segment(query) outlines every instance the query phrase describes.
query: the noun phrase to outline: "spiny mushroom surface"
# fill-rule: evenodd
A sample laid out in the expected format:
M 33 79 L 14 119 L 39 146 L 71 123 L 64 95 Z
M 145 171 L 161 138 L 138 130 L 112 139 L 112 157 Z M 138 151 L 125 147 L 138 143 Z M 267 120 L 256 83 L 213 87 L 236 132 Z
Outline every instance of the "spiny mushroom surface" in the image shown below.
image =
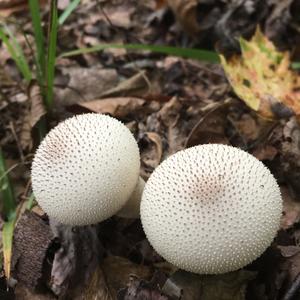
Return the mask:
M 147 237 L 154 248 L 161 256 L 181 269 L 202 274 L 212 274 L 223 273 L 236 270 L 250 263 L 262 254 L 271 243 L 275 236 L 278 229 L 282 210 L 282 201 L 279 188 L 274 177 L 266 167 L 261 162 L 251 155 L 237 148 L 229 146 L 214 144 L 207 144 L 194 147 L 181 151 L 169 157 L 153 172 L 146 184 L 141 203 L 141 221 Z
M 132 193 L 138 180 L 140 164 L 139 151 L 136 141 L 127 127 L 119 121 L 109 116 L 98 114 L 84 114 L 66 120 L 51 130 L 42 142 L 36 152 L 32 165 L 32 183 L 34 195 L 42 208 L 49 216 L 64 224 L 77 225 L 84 225 L 99 222 L 112 216 L 122 208 Z

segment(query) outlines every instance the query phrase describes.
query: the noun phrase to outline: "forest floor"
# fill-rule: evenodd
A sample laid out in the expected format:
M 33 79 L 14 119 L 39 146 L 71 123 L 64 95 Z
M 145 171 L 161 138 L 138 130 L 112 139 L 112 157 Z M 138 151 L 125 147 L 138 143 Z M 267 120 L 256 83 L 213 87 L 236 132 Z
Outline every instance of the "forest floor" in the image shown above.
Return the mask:
M 22 211 L 15 229 L 12 262 L 12 275 L 7 285 L 3 270 L 0 276 L 0 299 L 125 299 L 246 300 L 300 299 L 300 128 L 297 116 L 279 112 L 273 120 L 263 119 L 235 94 L 226 77 L 221 65 L 145 51 L 131 51 L 123 49 L 111 49 L 69 57 L 59 57 L 61 53 L 102 43 L 129 44 L 149 44 L 217 50 L 227 55 L 239 54 L 238 36 L 250 38 L 259 24 L 267 37 L 282 51 L 289 51 L 294 61 L 300 61 L 300 40 L 299 1 L 203 1 L 195 8 L 198 19 L 192 19 L 184 9 L 176 11 L 179 1 L 173 1 L 173 9 L 182 26 L 178 23 L 166 1 L 102 0 L 82 2 L 59 29 L 58 34 L 53 111 L 46 113 L 49 128 L 74 115 L 90 112 L 109 114 L 125 123 L 138 141 L 141 155 L 141 175 L 146 181 L 155 168 L 168 156 L 190 146 L 211 143 L 229 144 L 247 151 L 263 162 L 276 178 L 281 189 L 284 205 L 281 227 L 275 240 L 263 255 L 250 265 L 233 273 L 207 276 L 193 274 L 179 270 L 162 259 L 153 249 L 145 237 L 140 220 L 114 217 L 97 225 L 73 229 L 62 225 L 53 230 L 47 217 L 37 204 L 29 211 L 22 206 L 30 195 L 30 166 L 38 141 L 36 122 L 44 114 L 35 82 L 26 84 L 4 45 L 0 43 L 0 143 L 17 200 Z M 32 27 L 27 5 L 6 17 L 6 21 L 32 63 L 32 49 L 27 48 L 23 32 L 27 33 L 29 42 L 33 42 Z M 47 22 L 49 9 L 46 4 L 42 9 L 42 18 Z M 59 1 L 59 12 L 63 10 L 70 1 Z M 10 2 L 0 0 L 0 14 L 4 7 L 1 3 Z

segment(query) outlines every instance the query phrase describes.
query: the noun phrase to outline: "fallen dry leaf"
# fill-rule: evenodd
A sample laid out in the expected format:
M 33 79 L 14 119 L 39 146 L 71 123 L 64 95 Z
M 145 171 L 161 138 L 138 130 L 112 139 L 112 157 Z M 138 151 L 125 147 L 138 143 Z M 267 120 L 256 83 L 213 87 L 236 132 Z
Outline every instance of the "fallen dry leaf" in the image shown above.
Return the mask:
M 127 7 L 123 7 L 120 5 L 109 10 L 105 10 L 106 13 L 109 17 L 110 22 L 115 26 L 123 28 L 129 30 L 132 25 L 131 16 L 133 12 L 134 11 L 132 7 L 131 8 Z
M 28 9 L 28 1 L 26 0 L 0 0 L 0 16 L 5 17 L 7 17 L 13 14 L 14 13 L 26 10 Z M 47 0 L 39 0 L 40 5 L 45 5 L 47 2 Z
M 155 0 L 156 7 L 154 8 L 159 9 L 160 9 L 166 6 L 167 5 L 167 1 L 165 0 Z
M 20 138 L 20 144 L 23 151 L 25 150 L 32 149 L 33 143 L 32 135 L 32 131 L 34 127 L 42 117 L 46 114 L 46 110 L 44 105 L 42 96 L 40 88 L 37 82 L 33 81 L 28 88 L 28 95 L 29 103 L 27 106 L 27 112 L 24 117 L 21 127 Z
M 118 77 L 116 71 L 112 69 L 104 69 L 99 66 L 88 68 L 75 67 L 63 68 L 61 70 L 62 75 L 56 77 L 55 87 L 55 97 L 54 97 L 56 105 L 61 106 L 76 104 L 80 102 L 88 101 L 99 98 L 105 91 L 109 90 L 113 87 L 118 83 Z
M 249 114 L 246 113 L 241 116 L 239 120 L 233 121 L 235 127 L 246 142 L 252 142 L 258 138 L 260 131 L 260 127 L 256 119 Z
M 166 137 L 167 137 L 169 149 L 168 150 L 168 155 L 172 154 L 184 148 L 184 144 L 186 139 L 187 131 L 184 127 L 184 121 L 179 117 L 183 107 L 178 98 L 179 97 L 173 97 L 167 102 L 161 108 L 158 113 L 158 118 L 165 127 Z
M 153 272 L 150 267 L 133 263 L 127 259 L 122 257 L 108 255 L 103 261 L 101 265 L 103 271 L 105 275 L 106 281 L 110 292 L 114 299 L 116 299 L 117 293 L 120 289 L 126 287 L 130 280 L 130 275 L 145 280 L 151 277 Z
M 287 182 L 293 189 L 297 195 L 300 195 L 300 180 L 299 182 L 300 174 L 300 126 L 295 117 L 292 117 L 284 126 L 282 131 L 283 135 L 281 139 L 281 150 L 280 148 L 281 156 L 281 168 Z
M 133 97 L 117 97 L 115 98 L 107 98 L 80 103 L 80 106 L 84 107 L 93 112 L 107 114 L 109 114 L 117 118 L 122 118 L 126 117 L 129 113 L 135 113 L 142 109 L 146 101 L 142 99 Z
M 184 29 L 187 32 L 192 35 L 196 35 L 200 31 L 199 29 L 199 25 L 197 22 L 197 11 L 198 1 L 196 0 L 167 0 L 168 4 L 171 9 L 176 17 L 176 19 L 181 25 Z
M 103 249 L 101 244 L 98 239 L 97 234 L 96 227 L 92 226 L 88 226 L 74 227 L 55 223 L 54 220 L 50 220 L 51 228 L 55 237 L 60 243 L 60 248 L 55 253 L 51 273 L 51 281 L 50 283 L 51 289 L 56 295 L 63 296 L 67 294 L 71 299 L 75 296 L 72 294 L 77 292 L 73 289 L 80 283 L 86 285 L 92 277 L 103 255 Z
M 87 300 L 91 299 L 96 300 L 114 300 L 114 298 L 110 292 L 105 275 L 103 271 L 100 266 L 98 266 L 87 283 L 87 286 L 84 288 L 80 285 L 76 287 L 76 289 L 73 294 L 73 298 L 71 299 L 78 300 Z
M 277 246 L 280 251 L 281 255 L 285 258 L 281 263 L 281 269 L 285 270 L 286 272 L 287 279 L 288 283 L 290 283 L 299 275 L 300 271 L 300 250 L 299 246 L 290 245 L 288 246 Z
M 165 295 L 159 290 L 158 286 L 155 286 L 149 282 L 144 281 L 139 279 L 134 276 L 132 276 L 127 288 L 120 291 L 118 295 L 118 300 L 166 300 L 171 299 L 169 300 L 173 299 Z
M 33 83 L 29 86 L 28 93 L 28 97 L 30 101 L 30 125 L 32 129 L 42 117 L 46 114 L 46 110 L 43 102 L 43 98 L 41 92 L 41 90 L 37 82 L 31 82 Z
M 228 106 L 231 102 L 229 101 L 221 103 L 216 103 L 198 122 L 194 127 L 187 138 L 185 144 L 185 148 L 195 146 L 200 144 L 215 143 L 228 144 L 229 142 L 225 135 L 224 129 L 226 127 Z
M 23 151 L 28 149 L 32 149 L 33 143 L 31 132 L 32 126 L 31 128 L 30 121 L 31 123 L 30 113 L 28 112 L 24 117 L 21 128 L 20 137 L 20 144 Z
M 233 272 L 219 275 L 209 276 L 204 276 L 202 283 L 203 290 L 201 298 L 203 300 L 216 300 L 214 299 L 223 300 L 244 300 L 246 296 L 246 290 L 248 282 L 252 280 L 256 277 L 256 273 L 251 271 L 245 270 L 240 270 Z
M 287 187 L 282 186 L 281 188 L 280 188 L 283 200 L 283 214 L 281 220 L 281 228 L 286 229 L 292 227 L 296 222 L 297 224 L 300 220 L 300 202 L 291 195 Z
M 270 145 L 266 144 L 267 145 L 261 144 L 259 144 L 254 150 L 251 154 L 257 158 L 259 160 L 268 160 L 272 161 L 278 153 L 278 149 Z
M 199 300 L 197 299 L 206 300 L 245 300 L 247 283 L 255 278 L 256 274 L 255 272 L 244 270 L 240 270 L 224 274 L 216 275 L 199 275 L 180 270 L 172 275 L 163 287 L 163 291 L 165 291 L 167 286 L 171 282 L 182 290 L 182 297 L 179 299 L 186 300 Z
M 145 94 L 151 90 L 151 86 L 149 86 L 149 82 L 147 78 L 146 73 L 145 71 L 141 71 L 133 76 L 119 83 L 117 86 L 110 89 L 106 91 L 101 93 L 101 97 L 104 98 L 112 97 L 125 96 L 136 96 Z
M 20 283 L 18 283 L 14 291 L 15 293 L 15 298 L 8 298 L 7 300 L 13 299 L 24 300 L 53 300 L 57 299 L 54 295 L 49 292 L 48 294 L 42 293 L 40 293 L 35 290 L 30 289 L 28 288 L 24 285 Z M 7 299 L 5 298 L 0 298 L 3 299 Z
M 157 166 L 158 166 L 162 159 L 163 149 L 162 140 L 160 136 L 156 133 L 154 132 L 146 132 L 144 137 L 140 140 L 141 148 L 144 150 L 141 152 L 142 170 L 142 177 L 146 178 L 150 177 L 149 176 Z
M 277 51 L 273 43 L 264 36 L 258 28 L 249 42 L 240 37 L 240 44 L 242 52 L 242 57 L 235 56 L 227 60 L 221 55 L 221 62 L 228 78 L 236 94 L 251 108 L 263 117 L 271 119 L 290 117 L 293 113 L 299 118 L 300 116 L 300 78 L 297 73 L 290 70 L 290 57 L 288 52 L 285 53 Z

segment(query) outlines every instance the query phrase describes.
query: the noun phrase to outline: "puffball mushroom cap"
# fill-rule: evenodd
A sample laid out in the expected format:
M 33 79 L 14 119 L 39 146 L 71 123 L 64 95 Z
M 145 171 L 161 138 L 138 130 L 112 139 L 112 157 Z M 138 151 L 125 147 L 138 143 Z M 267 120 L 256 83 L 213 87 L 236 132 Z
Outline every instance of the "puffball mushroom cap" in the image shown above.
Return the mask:
M 152 173 L 145 187 L 141 203 L 141 219 L 144 230 L 148 239 L 156 251 L 169 262 L 184 270 L 202 274 L 211 274 L 224 273 L 236 270 L 248 264 L 261 255 L 272 242 L 279 228 L 282 206 L 280 191 L 275 179 L 268 169 L 256 158 L 240 149 L 229 146 L 216 144 L 209 144 L 194 147 L 181 151 L 169 157 Z
M 139 176 L 140 160 L 139 151 L 136 141 L 128 128 L 119 121 L 106 115 L 96 114 L 83 114 L 66 120 L 52 129 L 44 139 L 37 150 L 32 165 L 32 183 L 34 195 L 42 208 L 49 216 L 64 224 L 75 225 L 84 225 L 96 223 L 109 218 L 122 208 L 133 191 Z

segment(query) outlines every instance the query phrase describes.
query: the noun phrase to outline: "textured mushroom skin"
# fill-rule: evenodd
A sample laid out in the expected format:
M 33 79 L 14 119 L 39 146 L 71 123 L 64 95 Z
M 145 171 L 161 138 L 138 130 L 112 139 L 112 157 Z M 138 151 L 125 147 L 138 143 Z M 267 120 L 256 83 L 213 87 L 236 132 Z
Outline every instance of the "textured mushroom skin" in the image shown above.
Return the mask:
M 240 149 L 229 146 L 213 144 L 207 144 L 194 147 L 181 151 L 171 156 L 166 160 L 153 172 L 145 186 L 141 204 L 141 221 L 147 237 L 154 248 L 161 256 L 178 267 L 191 272 L 203 274 L 212 274 L 223 273 L 236 270 L 248 264 L 261 255 L 272 242 L 279 228 L 282 206 L 280 191 L 275 179 L 268 169 L 256 158 Z
M 114 118 L 99 114 L 84 114 L 66 120 L 51 130 L 40 145 L 35 155 L 32 165 L 32 183 L 34 195 L 42 208 L 49 216 L 64 224 L 77 225 L 85 225 L 99 222 L 112 216 L 123 206 L 133 191 L 139 175 L 140 162 L 138 146 L 132 134 L 126 126 Z

